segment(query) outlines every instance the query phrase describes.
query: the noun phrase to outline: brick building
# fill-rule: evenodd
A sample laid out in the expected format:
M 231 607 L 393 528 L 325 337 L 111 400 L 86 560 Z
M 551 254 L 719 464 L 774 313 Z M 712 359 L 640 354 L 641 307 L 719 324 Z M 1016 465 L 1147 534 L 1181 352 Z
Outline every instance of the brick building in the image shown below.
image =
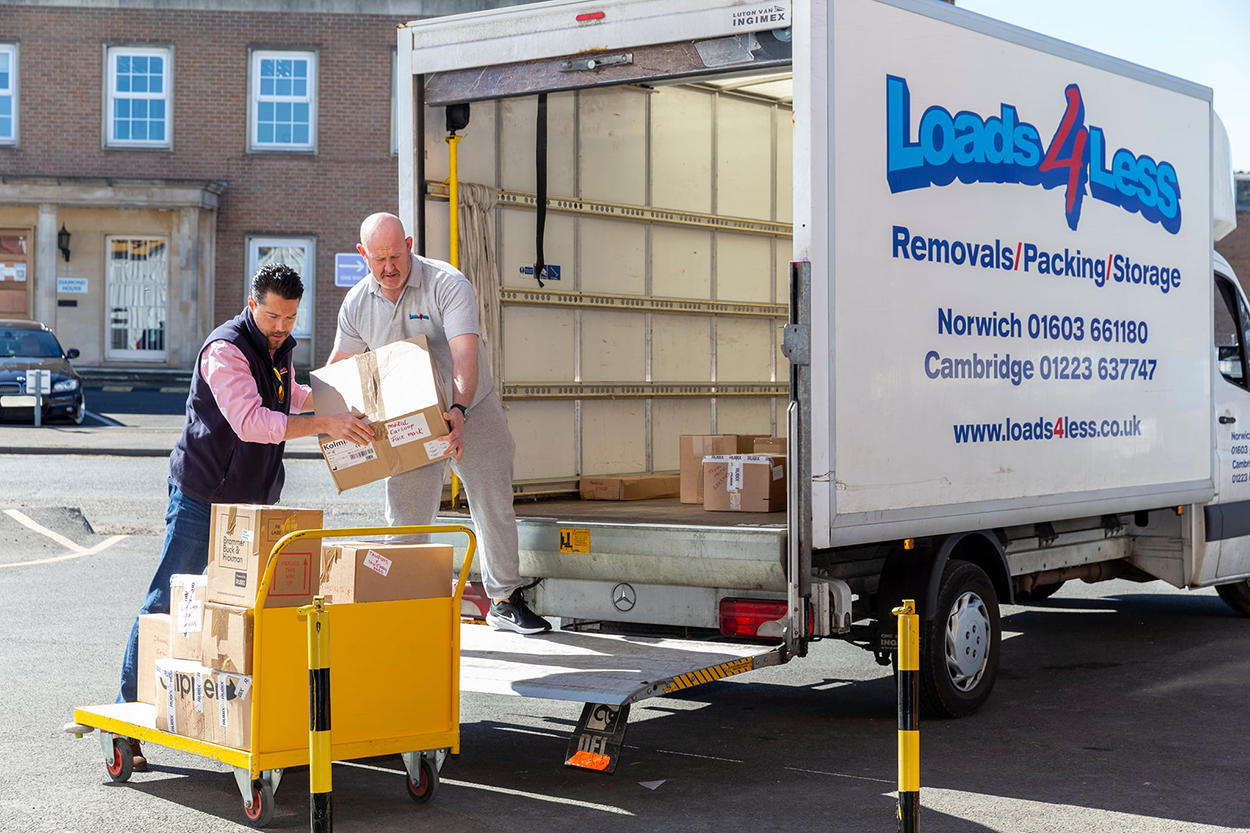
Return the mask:
M 346 288 L 335 285 L 335 253 L 354 253 L 358 224 L 369 212 L 397 209 L 397 176 L 392 112 L 396 24 L 417 17 L 519 4 L 522 0 L 317 0 L 291 13 L 283 0 L 79 0 L 0 4 L 0 317 L 37 318 L 56 330 L 65 346 L 82 350 L 81 367 L 189 368 L 208 330 L 243 307 L 247 277 L 269 259 L 297 265 L 308 286 L 297 327 L 300 366 L 322 364 L 332 347 L 335 315 Z

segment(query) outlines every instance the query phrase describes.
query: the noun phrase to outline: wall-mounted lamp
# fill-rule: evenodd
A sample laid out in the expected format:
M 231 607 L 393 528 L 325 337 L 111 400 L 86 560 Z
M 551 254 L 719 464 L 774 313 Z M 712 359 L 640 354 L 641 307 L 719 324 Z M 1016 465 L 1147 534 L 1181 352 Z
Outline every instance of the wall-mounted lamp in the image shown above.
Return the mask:
M 66 228 L 63 221 L 62 227 L 57 236 L 57 245 L 67 264 L 70 260 L 70 242 L 71 234 Z

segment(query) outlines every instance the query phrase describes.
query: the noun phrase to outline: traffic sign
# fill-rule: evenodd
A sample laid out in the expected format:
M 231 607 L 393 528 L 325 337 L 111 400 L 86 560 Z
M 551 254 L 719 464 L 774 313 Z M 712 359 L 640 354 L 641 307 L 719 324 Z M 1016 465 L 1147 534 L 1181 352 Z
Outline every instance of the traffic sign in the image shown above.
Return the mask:
M 335 254 L 335 286 L 350 288 L 368 276 L 369 272 L 364 259 L 358 252 Z

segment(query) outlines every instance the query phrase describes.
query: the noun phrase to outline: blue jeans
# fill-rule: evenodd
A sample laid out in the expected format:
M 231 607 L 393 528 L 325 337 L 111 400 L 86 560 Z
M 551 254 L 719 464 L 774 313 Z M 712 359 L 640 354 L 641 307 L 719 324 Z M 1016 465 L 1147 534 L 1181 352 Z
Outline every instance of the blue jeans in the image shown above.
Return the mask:
M 175 574 L 201 575 L 206 571 L 210 533 L 211 507 L 184 494 L 170 479 L 165 538 L 161 559 L 139 614 L 170 613 L 170 579 Z M 124 655 L 118 703 L 133 702 L 137 699 L 138 620 L 136 616 Z

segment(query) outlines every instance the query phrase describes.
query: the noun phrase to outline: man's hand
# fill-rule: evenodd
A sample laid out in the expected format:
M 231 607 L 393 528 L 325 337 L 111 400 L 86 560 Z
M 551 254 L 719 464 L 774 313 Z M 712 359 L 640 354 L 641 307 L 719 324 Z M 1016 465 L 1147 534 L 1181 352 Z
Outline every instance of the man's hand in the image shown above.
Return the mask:
M 445 438 L 456 461 L 459 462 L 464 449 L 462 433 L 465 415 L 457 408 L 452 408 L 443 414 L 444 418 L 452 428 L 451 432 Z
M 366 445 L 372 442 L 374 438 L 371 428 L 363 416 L 346 412 L 329 415 L 302 414 L 289 416 L 284 441 L 311 435 L 326 434 L 336 439 L 343 439 L 358 445 Z
M 336 439 L 343 439 L 358 445 L 366 445 L 373 441 L 374 437 L 372 430 L 364 417 L 347 412 L 320 417 L 326 422 L 318 433 L 327 434 Z

